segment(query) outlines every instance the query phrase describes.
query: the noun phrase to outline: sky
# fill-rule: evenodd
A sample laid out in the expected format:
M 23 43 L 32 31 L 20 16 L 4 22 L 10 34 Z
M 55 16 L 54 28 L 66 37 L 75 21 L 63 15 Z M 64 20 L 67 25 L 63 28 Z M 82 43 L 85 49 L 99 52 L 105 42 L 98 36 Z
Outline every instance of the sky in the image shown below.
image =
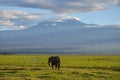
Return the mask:
M 118 24 L 119 26 L 120 22 L 120 0 L 0 0 L 0 30 L 9 30 L 24 29 L 28 27 L 31 27 L 37 24 L 42 21 L 54 20 L 56 18 L 61 18 L 59 19 L 68 18 L 74 18 L 78 19 L 82 22 L 90 24 L 110 25 Z

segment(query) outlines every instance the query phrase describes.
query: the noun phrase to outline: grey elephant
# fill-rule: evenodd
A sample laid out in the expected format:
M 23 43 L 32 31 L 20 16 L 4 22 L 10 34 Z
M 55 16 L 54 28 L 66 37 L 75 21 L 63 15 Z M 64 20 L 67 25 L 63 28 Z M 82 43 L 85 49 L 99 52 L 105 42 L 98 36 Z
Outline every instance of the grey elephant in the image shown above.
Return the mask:
M 59 71 L 60 67 L 60 58 L 57 56 L 53 56 L 49 57 L 48 61 L 48 65 L 53 67 L 51 68 L 53 69 L 58 69 Z

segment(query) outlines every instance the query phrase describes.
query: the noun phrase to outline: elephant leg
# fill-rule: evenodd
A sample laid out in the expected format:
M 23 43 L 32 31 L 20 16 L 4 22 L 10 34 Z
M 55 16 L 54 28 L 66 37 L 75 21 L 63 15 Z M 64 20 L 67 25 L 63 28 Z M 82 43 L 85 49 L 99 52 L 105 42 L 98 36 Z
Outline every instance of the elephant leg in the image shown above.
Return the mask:
M 55 68 L 56 70 L 58 66 L 58 65 L 56 63 Z
M 52 69 L 54 69 L 54 65 L 52 65 Z
M 58 63 L 58 71 L 60 68 L 60 63 Z

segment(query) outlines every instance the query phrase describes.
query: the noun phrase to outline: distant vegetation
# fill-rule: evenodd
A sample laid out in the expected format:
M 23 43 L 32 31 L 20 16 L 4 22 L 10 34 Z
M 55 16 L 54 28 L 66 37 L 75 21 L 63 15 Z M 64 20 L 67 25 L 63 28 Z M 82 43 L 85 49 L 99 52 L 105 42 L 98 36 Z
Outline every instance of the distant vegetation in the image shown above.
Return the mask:
M 0 55 L 0 80 L 120 80 L 120 56 L 112 56 L 114 55 L 108 56 L 90 56 L 72 55 L 59 55 L 61 59 L 61 66 L 60 70 L 52 70 L 51 67 L 49 67 L 47 62 L 48 58 L 52 55 Z
M 0 53 L 0 55 L 13 55 L 13 53 L 3 52 L 5 53 Z

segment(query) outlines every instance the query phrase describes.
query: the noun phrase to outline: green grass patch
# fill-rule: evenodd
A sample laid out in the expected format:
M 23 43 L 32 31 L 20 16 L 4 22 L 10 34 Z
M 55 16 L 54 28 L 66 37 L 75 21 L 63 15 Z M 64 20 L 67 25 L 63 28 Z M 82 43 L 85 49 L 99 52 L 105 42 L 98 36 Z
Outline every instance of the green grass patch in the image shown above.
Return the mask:
M 120 56 L 90 56 L 72 55 L 59 55 L 61 59 L 61 66 L 60 70 L 52 70 L 50 66 L 49 68 L 47 61 L 50 55 L 0 55 L 0 80 L 120 80 Z

